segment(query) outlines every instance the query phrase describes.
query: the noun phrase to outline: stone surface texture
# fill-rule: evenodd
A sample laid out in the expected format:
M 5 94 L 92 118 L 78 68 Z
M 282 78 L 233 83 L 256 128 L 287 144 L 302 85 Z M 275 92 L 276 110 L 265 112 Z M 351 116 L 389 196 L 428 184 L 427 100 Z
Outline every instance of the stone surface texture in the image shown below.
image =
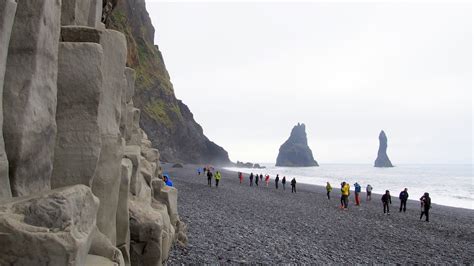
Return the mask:
M 126 67 L 127 43 L 124 34 L 107 28 L 100 22 L 103 2 L 107 8 L 105 14 L 109 17 L 117 1 L 80 0 L 56 0 L 16 1 L 0 0 L 0 92 L 3 88 L 3 110 L 0 114 L 0 127 L 4 115 L 3 133 L 0 138 L 0 265 L 161 265 L 165 263 L 174 244 L 186 238 L 185 224 L 180 221 L 177 209 L 177 189 L 166 186 L 161 179 L 160 151 L 152 147 L 149 138 L 140 127 L 140 110 L 133 105 L 136 71 Z
M 3 110 L 4 114 L 3 133 L 9 165 L 10 184 L 13 196 L 22 196 L 45 191 L 50 189 L 50 181 L 53 165 L 53 160 L 56 132 L 56 108 L 58 61 L 58 47 L 59 43 L 61 0 L 39 0 L 35 1 L 23 0 L 18 0 L 16 13 L 11 36 L 8 52 L 3 92 Z
M 3 90 L 4 78 L 6 67 L 6 63 L 11 33 L 17 5 L 15 1 L 11 0 L 0 0 L 0 110 L 3 110 Z M 0 111 L 0 201 L 12 197 L 8 172 L 8 161 L 5 149 L 3 134 L 3 111 Z

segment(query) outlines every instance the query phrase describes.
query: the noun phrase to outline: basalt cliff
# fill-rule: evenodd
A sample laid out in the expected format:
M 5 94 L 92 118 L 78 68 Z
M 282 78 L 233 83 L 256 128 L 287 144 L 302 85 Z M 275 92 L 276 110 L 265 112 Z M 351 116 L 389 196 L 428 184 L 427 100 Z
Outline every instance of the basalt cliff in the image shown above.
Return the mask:
M 136 70 L 135 94 L 133 98 L 134 105 L 141 110 L 140 119 L 140 125 L 150 138 L 152 145 L 160 150 L 162 160 L 170 162 L 201 163 L 209 163 L 223 165 L 230 164 L 228 154 L 224 149 L 208 139 L 203 133 L 202 127 L 194 120 L 193 115 L 187 106 L 181 101 L 176 99 L 173 87 L 161 53 L 158 46 L 154 44 L 155 31 L 146 8 L 144 0 L 120 0 L 106 23 L 107 27 L 118 30 L 126 36 L 128 52 L 127 57 L 127 66 Z
M 275 166 L 300 167 L 319 166 L 317 162 L 314 160 L 312 152 L 308 145 L 306 132 L 305 129 L 305 125 L 298 123 L 292 130 L 289 139 L 285 143 L 281 145 Z
M 131 57 L 125 34 L 105 27 L 104 22 L 110 19 L 116 1 L 88 0 L 0 0 L 0 103 L 4 103 L 0 111 L 0 225 L 0 265 L 160 265 L 166 262 L 170 250 L 176 242 L 186 244 L 186 227 L 178 215 L 177 201 L 178 191 L 173 187 L 166 186 L 161 178 L 160 154 L 139 125 L 141 110 L 134 104 L 135 84 L 141 84 L 143 68 L 134 69 L 126 66 L 127 58 Z
M 378 154 L 374 164 L 374 167 L 393 167 L 393 166 L 387 154 L 387 138 L 385 132 L 382 130 L 379 135 L 379 145 Z

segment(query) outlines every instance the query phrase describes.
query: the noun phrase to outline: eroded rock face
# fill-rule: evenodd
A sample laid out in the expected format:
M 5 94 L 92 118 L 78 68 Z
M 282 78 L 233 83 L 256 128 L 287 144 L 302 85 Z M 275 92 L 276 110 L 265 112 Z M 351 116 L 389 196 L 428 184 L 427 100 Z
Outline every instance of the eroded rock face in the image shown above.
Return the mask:
M 393 166 L 387 154 L 387 138 L 385 132 L 382 130 L 379 135 L 379 144 L 378 155 L 375 161 L 374 166 L 375 167 L 393 167 Z
M 0 73 L 5 69 L 5 62 L 8 62 L 5 81 L 5 93 L 9 106 L 5 106 L 9 121 L 5 126 L 6 153 L 14 159 L 6 162 L 0 133 L 0 203 L 0 261 L 0 265 L 129 265 L 159 265 L 166 262 L 170 249 L 176 241 L 186 243 L 185 226 L 179 219 L 177 211 L 177 190 L 165 186 L 161 180 L 160 151 L 152 148 L 147 136 L 139 126 L 140 110 L 134 107 L 132 98 L 134 93 L 135 71 L 125 67 L 126 49 L 124 34 L 107 29 L 99 22 L 102 0 L 62 0 L 62 16 L 60 0 L 18 0 L 18 7 L 22 9 L 13 26 L 13 0 L 0 0 Z M 12 44 L 8 49 L 8 27 L 13 28 Z M 14 196 L 25 195 L 19 198 L 11 198 L 11 189 Z M 10 175 L 5 174 L 9 163 Z M 62 25 L 59 37 L 60 16 Z
M 8 170 L 8 164 L 3 135 L 3 92 L 4 78 L 6 67 L 6 63 L 11 33 L 17 5 L 15 1 L 11 0 L 0 0 L 0 200 L 11 198 L 11 191 Z
M 89 187 L 77 185 L 49 191 L 35 196 L 20 197 L 0 206 L 0 258 L 0 265 L 83 265 L 93 240 L 96 228 L 95 219 L 99 205 L 99 201 L 92 193 Z
M 18 0 L 16 13 L 9 47 L 4 86 L 3 100 L 4 122 L 3 126 L 6 150 L 9 161 L 9 168 L 10 184 L 14 196 L 22 196 L 49 190 L 53 163 L 53 158 L 56 134 L 56 107 L 59 35 L 60 31 L 61 0 Z
M 98 164 L 92 184 L 92 190 L 96 196 L 100 199 L 101 204 L 99 209 L 97 221 L 98 228 L 108 237 L 113 244 L 116 244 L 116 223 L 115 219 L 117 210 L 119 190 L 121 181 L 121 162 L 123 155 L 123 143 L 120 134 L 119 127 L 121 112 L 121 100 L 123 87 L 127 85 L 124 73 L 125 69 L 126 53 L 126 43 L 124 35 L 119 32 L 111 30 L 104 30 L 101 36 L 100 45 L 101 43 L 104 53 L 104 62 L 102 70 L 103 76 L 103 87 L 101 92 L 98 112 L 99 129 L 101 136 L 101 151 Z
M 53 188 L 77 184 L 83 184 L 90 187 L 98 164 L 102 142 L 99 128 L 98 113 L 99 104 L 103 81 L 102 69 L 103 65 L 103 52 L 101 44 L 88 42 L 61 42 L 59 52 L 58 99 L 56 120 L 58 130 L 55 150 L 54 167 L 51 183 Z
M 305 130 L 305 124 L 297 124 L 292 130 L 291 134 L 289 138 L 285 143 L 281 145 L 275 166 L 300 167 L 315 166 L 319 166 L 317 162 L 314 160 L 311 149 L 309 147 L 307 142 L 307 138 Z

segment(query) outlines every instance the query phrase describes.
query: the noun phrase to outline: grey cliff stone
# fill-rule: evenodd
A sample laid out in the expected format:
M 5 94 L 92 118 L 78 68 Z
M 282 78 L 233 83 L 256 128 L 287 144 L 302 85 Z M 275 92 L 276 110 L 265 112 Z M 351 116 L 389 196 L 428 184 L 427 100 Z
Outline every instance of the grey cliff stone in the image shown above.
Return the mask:
M 291 134 L 289 138 L 285 143 L 281 145 L 277 159 L 276 166 L 298 167 L 319 166 L 317 162 L 314 160 L 313 155 L 311 150 L 308 146 L 306 133 L 305 130 L 305 125 L 298 123 L 292 130 Z
M 95 219 L 99 204 L 98 200 L 92 193 L 89 187 L 77 185 L 49 191 L 38 195 L 15 198 L 9 202 L 0 206 L 0 258 L 0 265 L 83 265 L 92 244 L 96 230 Z
M 376 159 L 374 163 L 374 167 L 393 167 L 393 166 L 387 154 L 387 138 L 385 132 L 382 130 L 379 135 L 379 145 L 378 154 Z
M 5 139 L 5 146 L 9 162 L 10 185 L 14 196 L 21 196 L 48 190 L 50 189 L 50 183 L 56 134 L 56 101 L 57 91 L 58 49 L 59 43 L 61 0 L 17 0 L 17 8 L 8 53 L 3 96 L 3 108 L 4 114 L 3 135 Z
M 3 94 L 4 78 L 6 67 L 6 63 L 11 33 L 17 5 L 15 1 L 11 0 L 0 0 L 0 200 L 11 198 L 11 190 L 8 172 L 8 161 L 5 149 L 5 145 L 3 135 Z
M 104 62 L 102 70 L 103 76 L 103 87 L 100 97 L 98 119 L 102 145 L 98 164 L 92 185 L 92 190 L 96 196 L 100 199 L 101 205 L 100 204 L 97 220 L 97 225 L 101 232 L 105 234 L 113 244 L 116 244 L 116 221 L 110 217 L 116 217 L 121 175 L 121 160 L 123 156 L 123 145 L 119 130 L 122 88 L 127 85 L 124 73 L 125 69 L 126 55 L 127 51 L 125 38 L 123 34 L 113 30 L 104 30 L 101 36 L 101 43 L 104 53 Z
M 102 0 L 62 0 L 61 15 L 61 25 L 72 25 L 85 26 L 96 27 L 99 22 L 100 24 L 102 8 Z
M 54 167 L 50 185 L 54 188 L 77 184 L 83 184 L 90 187 L 97 167 L 101 151 L 101 136 L 99 128 L 98 113 L 99 104 L 103 81 L 102 69 L 103 61 L 103 51 L 101 45 L 94 43 L 83 43 L 61 42 L 59 52 L 58 99 L 56 120 L 58 130 L 55 150 Z

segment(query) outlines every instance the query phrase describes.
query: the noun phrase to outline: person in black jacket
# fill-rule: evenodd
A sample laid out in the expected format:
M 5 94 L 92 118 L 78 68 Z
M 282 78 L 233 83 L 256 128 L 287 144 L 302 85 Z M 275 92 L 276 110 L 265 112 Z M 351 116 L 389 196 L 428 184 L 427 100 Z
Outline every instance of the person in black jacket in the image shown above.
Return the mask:
M 389 204 L 391 204 L 391 198 L 389 190 L 386 190 L 385 194 L 383 195 L 381 199 L 383 203 L 383 207 L 384 215 L 386 212 L 388 216 L 389 214 Z
M 249 177 L 250 181 L 250 186 L 253 186 L 253 180 L 254 176 L 252 172 Z
M 406 188 L 400 193 L 399 197 L 400 201 L 400 207 L 399 212 L 406 212 L 406 205 L 409 195 L 407 191 L 407 188 Z
M 283 190 L 285 190 L 286 178 L 286 177 L 285 175 L 282 179 L 282 182 Z
M 275 179 L 276 190 L 277 188 L 278 190 L 279 177 L 278 173 Z
M 208 169 L 207 172 L 208 184 L 211 188 L 211 183 L 213 175 L 213 173 Z
M 296 180 L 294 177 L 291 181 L 292 193 L 294 193 L 292 192 L 296 193 Z
M 421 210 L 420 221 L 422 218 L 424 214 L 426 217 L 426 222 L 429 222 L 429 211 L 431 207 L 431 198 L 429 197 L 429 193 L 425 192 L 423 196 L 420 198 L 421 204 Z
M 256 186 L 258 186 L 259 180 L 259 176 L 257 173 L 255 176 L 255 182 Z

